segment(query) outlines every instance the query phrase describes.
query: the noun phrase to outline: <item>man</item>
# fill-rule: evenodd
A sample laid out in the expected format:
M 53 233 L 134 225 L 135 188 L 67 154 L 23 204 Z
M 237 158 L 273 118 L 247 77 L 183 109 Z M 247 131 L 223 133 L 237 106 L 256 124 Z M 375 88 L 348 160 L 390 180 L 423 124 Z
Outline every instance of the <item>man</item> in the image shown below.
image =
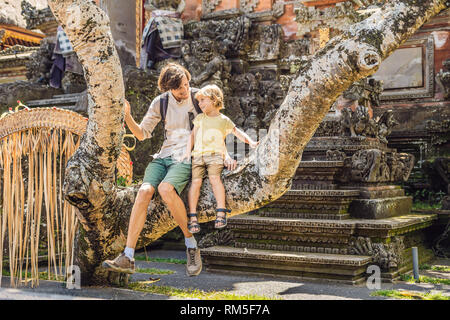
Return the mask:
M 188 229 L 186 209 L 180 195 L 191 178 L 191 161 L 181 161 L 189 139 L 191 128 L 191 121 L 201 110 L 194 105 L 192 90 L 189 85 L 191 75 L 185 68 L 177 64 L 169 63 L 161 72 L 158 82 L 158 86 L 162 94 L 153 100 L 141 123 L 137 124 L 131 115 L 129 102 L 125 102 L 125 122 L 137 139 L 141 141 L 151 137 L 152 132 L 159 121 L 164 120 L 165 138 L 160 151 L 149 164 L 146 169 L 142 185 L 139 190 L 131 213 L 125 250 L 115 260 L 105 260 L 102 267 L 119 272 L 130 273 L 135 273 L 134 250 L 139 236 L 144 226 L 148 207 L 152 198 L 157 191 L 184 234 L 186 247 L 187 259 L 186 272 L 188 276 L 196 276 L 201 272 L 202 268 L 201 256 L 195 239 Z M 230 171 L 236 167 L 236 162 L 227 155 L 225 164 Z

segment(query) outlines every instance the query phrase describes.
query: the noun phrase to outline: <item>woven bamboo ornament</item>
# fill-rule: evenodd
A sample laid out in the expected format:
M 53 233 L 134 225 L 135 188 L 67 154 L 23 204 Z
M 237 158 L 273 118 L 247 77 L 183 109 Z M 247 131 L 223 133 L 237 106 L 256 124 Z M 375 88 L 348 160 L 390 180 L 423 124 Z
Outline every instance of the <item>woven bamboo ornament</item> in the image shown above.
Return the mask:
M 39 285 L 38 260 L 46 246 L 48 254 L 47 269 L 49 280 L 51 276 L 62 277 L 65 273 L 63 268 L 69 268 L 73 263 L 73 251 L 75 235 L 77 228 L 76 208 L 64 201 L 62 190 L 64 170 L 68 160 L 78 148 L 81 135 L 86 131 L 87 119 L 74 112 L 56 108 L 39 108 L 29 109 L 23 105 L 18 105 L 26 109 L 4 115 L 0 120 L 0 200 L 0 269 L 3 270 L 3 261 L 9 266 L 11 286 L 16 287 L 21 284 L 30 282 L 33 287 Z M 132 165 L 127 148 L 123 146 L 117 162 L 117 176 L 124 177 L 128 185 L 132 183 Z M 2 275 L 0 272 L 0 285 Z

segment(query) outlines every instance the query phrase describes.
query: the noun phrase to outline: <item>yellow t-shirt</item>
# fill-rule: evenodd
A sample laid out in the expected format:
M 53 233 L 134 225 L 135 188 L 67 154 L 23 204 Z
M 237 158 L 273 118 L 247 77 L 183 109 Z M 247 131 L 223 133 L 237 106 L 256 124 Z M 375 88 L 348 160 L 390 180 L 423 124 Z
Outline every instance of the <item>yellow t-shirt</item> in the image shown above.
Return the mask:
M 197 156 L 212 153 L 218 153 L 225 154 L 226 150 L 225 141 L 225 137 L 234 130 L 235 125 L 228 117 L 222 114 L 214 117 L 210 117 L 203 113 L 201 113 L 194 119 L 193 123 L 196 128 L 198 128 L 195 139 L 194 146 L 192 153 L 193 156 Z

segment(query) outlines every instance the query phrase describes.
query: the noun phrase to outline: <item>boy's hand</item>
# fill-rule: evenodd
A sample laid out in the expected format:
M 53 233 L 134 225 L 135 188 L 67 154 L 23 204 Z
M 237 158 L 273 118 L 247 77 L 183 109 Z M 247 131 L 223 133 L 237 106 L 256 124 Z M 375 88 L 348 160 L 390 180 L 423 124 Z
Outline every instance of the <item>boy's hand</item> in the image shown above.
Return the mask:
M 236 169 L 237 163 L 238 162 L 230 157 L 226 157 L 224 161 L 224 165 L 227 169 L 231 171 L 235 169 Z
M 259 145 L 259 141 L 256 142 L 254 141 L 250 142 L 249 144 L 251 148 L 255 148 Z

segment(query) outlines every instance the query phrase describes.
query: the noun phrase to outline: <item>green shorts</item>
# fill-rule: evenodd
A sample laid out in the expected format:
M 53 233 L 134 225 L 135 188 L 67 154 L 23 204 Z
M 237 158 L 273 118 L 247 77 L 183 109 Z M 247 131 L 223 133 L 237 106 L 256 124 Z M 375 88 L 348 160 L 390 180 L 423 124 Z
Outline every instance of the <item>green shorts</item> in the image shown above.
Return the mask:
M 158 187 L 161 182 L 166 182 L 173 186 L 179 196 L 191 178 L 191 162 L 181 162 L 173 160 L 171 156 L 166 158 L 157 158 L 150 162 L 146 168 L 144 176 L 143 183 L 148 183 L 154 187 L 156 192 Z

